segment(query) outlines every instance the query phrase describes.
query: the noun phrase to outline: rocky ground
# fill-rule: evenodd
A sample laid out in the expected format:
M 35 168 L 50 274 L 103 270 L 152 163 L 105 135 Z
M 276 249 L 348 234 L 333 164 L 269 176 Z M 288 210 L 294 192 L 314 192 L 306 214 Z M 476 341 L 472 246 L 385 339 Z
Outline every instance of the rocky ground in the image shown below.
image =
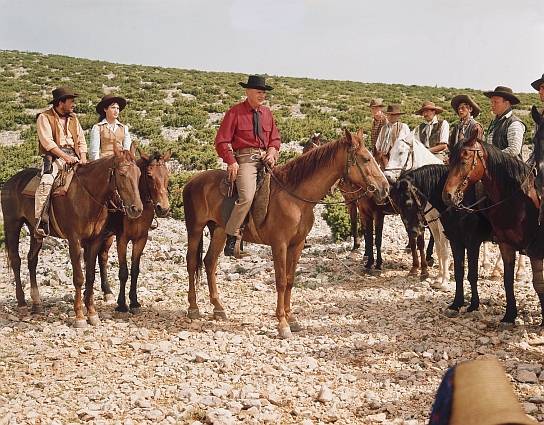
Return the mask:
M 278 339 L 274 314 L 276 298 L 272 258 L 268 247 L 249 245 L 254 254 L 242 261 L 221 257 L 218 272 L 219 289 L 229 320 L 216 322 L 211 315 L 205 282 L 198 287 L 198 299 L 203 317 L 195 321 L 187 318 L 186 232 L 183 222 L 167 219 L 159 220 L 159 228 L 152 231 L 142 262 L 138 293 L 144 307 L 141 315 L 121 317 L 115 314 L 115 304 L 105 303 L 97 290 L 97 305 L 102 325 L 79 330 L 73 327 L 73 290 L 66 242 L 49 238 L 39 260 L 39 278 L 44 314 L 18 316 L 13 279 L 4 261 L 0 261 L 0 425 L 11 424 L 232 424 L 344 424 L 371 423 L 415 425 L 427 423 L 435 392 L 446 369 L 459 361 L 496 356 L 503 365 L 526 412 L 543 423 L 544 380 L 538 299 L 528 280 L 515 284 L 520 314 L 515 326 L 498 326 L 504 312 L 504 293 L 501 283 L 480 279 L 482 307 L 478 313 L 445 314 L 454 292 L 432 289 L 432 281 L 406 277 L 411 260 L 404 251 L 405 233 L 399 217 L 386 217 L 383 272 L 369 274 L 364 271 L 362 252 L 350 252 L 351 243 L 333 244 L 326 224 L 318 217 L 309 239 L 312 247 L 302 252 L 292 304 L 304 329 L 289 340 Z M 117 261 L 115 253 L 110 254 L 111 281 L 117 282 Z M 23 235 L 21 251 L 26 253 L 29 237 Z

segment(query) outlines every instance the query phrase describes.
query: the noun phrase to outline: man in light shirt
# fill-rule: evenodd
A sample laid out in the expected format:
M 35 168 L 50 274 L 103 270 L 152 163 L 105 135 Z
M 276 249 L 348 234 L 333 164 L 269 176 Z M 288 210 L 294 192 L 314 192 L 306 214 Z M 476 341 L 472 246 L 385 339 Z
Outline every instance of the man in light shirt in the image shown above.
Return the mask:
M 523 143 L 523 139 L 526 128 L 524 123 L 513 113 L 512 106 L 520 103 L 519 99 L 514 95 L 511 88 L 503 86 L 498 86 L 495 90 L 483 93 L 486 97 L 490 98 L 492 111 L 495 115 L 486 132 L 486 141 L 500 149 L 505 153 L 508 153 L 521 159 L 521 151 Z
M 401 138 L 408 136 L 410 132 L 408 125 L 399 121 L 400 116 L 406 112 L 401 112 L 399 104 L 391 104 L 387 106 L 386 115 L 386 122 L 380 131 L 376 144 L 376 150 L 377 156 L 383 155 L 387 158 L 389 158 L 389 154 L 396 141 Z
M 419 110 L 415 111 L 416 114 L 423 116 L 425 121 L 415 128 L 414 137 L 423 144 L 438 158 L 445 162 L 447 159 L 447 146 L 449 134 L 449 125 L 447 121 L 438 118 L 437 115 L 442 113 L 443 109 L 432 102 L 426 101 Z

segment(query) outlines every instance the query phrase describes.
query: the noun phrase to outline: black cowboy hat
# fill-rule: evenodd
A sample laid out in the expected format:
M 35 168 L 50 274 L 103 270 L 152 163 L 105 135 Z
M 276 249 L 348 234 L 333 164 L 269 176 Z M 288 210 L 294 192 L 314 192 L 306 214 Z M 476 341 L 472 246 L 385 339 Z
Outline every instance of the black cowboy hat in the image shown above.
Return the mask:
M 106 94 L 102 99 L 97 105 L 96 108 L 97 113 L 99 114 L 103 113 L 104 109 L 108 107 L 113 103 L 117 103 L 119 106 L 119 111 L 121 111 L 125 108 L 126 104 L 127 103 L 125 99 L 121 97 L 119 97 L 113 94 Z
M 541 78 L 536 80 L 530 84 L 536 91 L 538 91 L 540 90 L 540 86 L 544 83 L 544 73 Z
M 248 81 L 247 84 L 242 82 L 238 82 L 244 88 L 251 88 L 255 89 L 268 91 L 273 89 L 272 87 L 265 84 L 265 78 L 260 76 L 255 76 L 253 75 L 248 77 Z
M 69 98 L 75 98 L 79 97 L 79 95 L 74 93 L 73 92 L 71 88 L 67 86 L 62 86 L 52 90 L 53 100 L 48 103 L 52 104 L 56 101 L 63 101 Z
M 520 100 L 514 95 L 512 89 L 508 87 L 502 86 L 497 86 L 494 91 L 484 92 L 483 91 L 484 96 L 490 98 L 494 96 L 498 96 L 502 97 L 508 101 L 509 101 L 511 105 L 519 104 Z
M 400 104 L 389 104 L 387 107 L 386 114 L 390 114 L 397 115 L 405 114 L 405 112 L 401 112 L 400 109 Z
M 472 100 L 470 96 L 465 94 L 461 94 L 454 97 L 451 101 L 451 105 L 453 109 L 457 112 L 460 104 L 465 103 L 471 106 L 473 110 L 472 113 L 473 118 L 475 118 L 480 114 L 481 108 Z

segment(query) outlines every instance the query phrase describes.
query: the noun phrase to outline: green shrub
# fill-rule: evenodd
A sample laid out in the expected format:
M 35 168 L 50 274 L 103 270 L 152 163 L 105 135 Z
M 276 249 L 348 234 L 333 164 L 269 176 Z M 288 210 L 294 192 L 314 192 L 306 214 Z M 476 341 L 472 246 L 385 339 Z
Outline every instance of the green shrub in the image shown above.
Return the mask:
M 347 239 L 347 237 L 351 236 L 351 224 L 349 215 L 345 204 L 342 203 L 338 204 L 325 205 L 325 210 L 322 214 L 322 217 L 330 227 L 334 240 L 338 242 Z M 344 199 L 337 190 L 333 196 L 327 195 L 324 199 L 325 202 L 340 202 Z

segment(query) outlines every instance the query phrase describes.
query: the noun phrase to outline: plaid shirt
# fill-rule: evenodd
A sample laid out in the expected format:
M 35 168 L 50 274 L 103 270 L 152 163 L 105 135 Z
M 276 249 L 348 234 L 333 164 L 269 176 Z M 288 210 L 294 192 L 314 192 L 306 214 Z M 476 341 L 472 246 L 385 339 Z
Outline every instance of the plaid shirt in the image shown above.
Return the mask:
M 380 120 L 373 119 L 371 133 L 371 140 L 372 152 L 374 152 L 377 139 L 382 128 L 385 124 L 386 122 L 386 118 L 385 114 L 382 113 L 381 118 Z

